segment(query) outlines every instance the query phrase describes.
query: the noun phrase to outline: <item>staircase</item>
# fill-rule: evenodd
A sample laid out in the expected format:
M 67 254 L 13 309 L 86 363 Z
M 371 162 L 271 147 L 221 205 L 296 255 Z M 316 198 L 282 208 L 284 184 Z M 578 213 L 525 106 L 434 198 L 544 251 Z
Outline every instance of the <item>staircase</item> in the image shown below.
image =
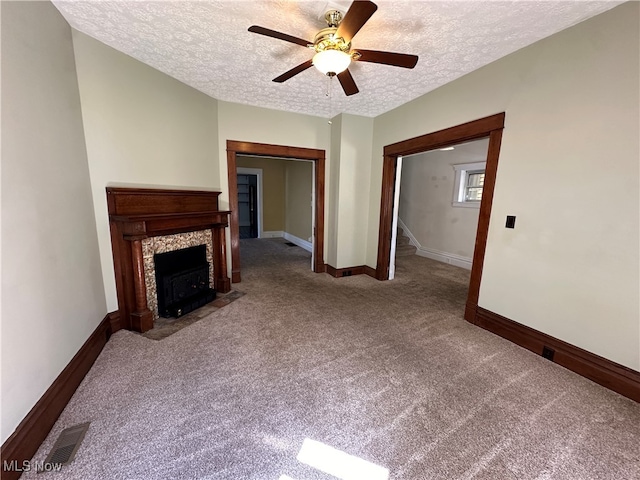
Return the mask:
M 409 237 L 405 236 L 403 230 L 400 228 L 397 229 L 396 246 L 396 257 L 415 255 L 417 251 L 416 247 L 410 244 L 410 240 Z

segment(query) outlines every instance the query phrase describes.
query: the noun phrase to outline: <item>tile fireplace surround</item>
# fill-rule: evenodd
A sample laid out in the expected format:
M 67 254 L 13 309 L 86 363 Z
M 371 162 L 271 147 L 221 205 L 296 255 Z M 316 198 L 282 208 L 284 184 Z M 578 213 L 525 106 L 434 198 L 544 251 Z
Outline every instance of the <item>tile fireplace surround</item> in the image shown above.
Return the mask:
M 153 328 L 154 319 L 158 318 L 153 253 L 160 253 L 203 244 L 207 245 L 207 259 L 212 267 L 210 271 L 210 279 L 214 288 L 222 293 L 230 292 L 230 280 L 227 273 L 225 229 L 228 225 L 229 211 L 219 211 L 218 206 L 218 197 L 221 192 L 205 191 L 106 187 L 119 311 L 123 328 L 143 332 Z
M 155 268 L 154 255 L 162 253 L 170 252 L 200 245 L 206 245 L 206 258 L 209 265 L 209 283 L 212 287 L 215 283 L 214 274 L 213 246 L 211 230 L 200 230 L 202 231 L 182 233 L 171 235 L 152 237 L 142 240 L 142 247 L 144 263 L 144 273 L 148 308 L 152 313 L 154 322 L 159 318 L 157 295 L 156 273 Z

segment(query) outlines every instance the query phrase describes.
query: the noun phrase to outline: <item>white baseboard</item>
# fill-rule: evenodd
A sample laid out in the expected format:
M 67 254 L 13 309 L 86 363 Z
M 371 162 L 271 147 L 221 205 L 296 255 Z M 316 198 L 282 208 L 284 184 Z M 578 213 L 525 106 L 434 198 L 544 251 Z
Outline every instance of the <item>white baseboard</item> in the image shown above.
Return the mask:
M 426 248 L 418 248 L 416 255 L 428 258 L 445 263 L 449 264 L 469 270 L 473 269 L 472 268 L 472 259 L 470 258 Z
M 410 244 L 417 248 L 416 255 L 428 258 L 469 270 L 472 270 L 472 258 L 465 257 L 458 255 L 433 249 L 422 247 L 415 237 L 401 219 L 398 217 L 398 226 L 402 229 L 404 233 L 410 240 Z
M 293 243 L 298 246 L 311 253 L 312 251 L 312 243 L 308 241 L 306 241 L 300 238 L 286 232 L 284 232 L 283 237 L 290 242 Z
M 418 249 L 422 248 L 420 244 L 417 240 L 412 233 L 400 218 L 398 216 L 398 225 L 403 231 L 404 235 L 408 237 L 410 241 L 409 243 L 414 246 Z
M 280 238 L 284 237 L 284 232 L 282 231 L 263 231 L 260 236 L 260 238 Z

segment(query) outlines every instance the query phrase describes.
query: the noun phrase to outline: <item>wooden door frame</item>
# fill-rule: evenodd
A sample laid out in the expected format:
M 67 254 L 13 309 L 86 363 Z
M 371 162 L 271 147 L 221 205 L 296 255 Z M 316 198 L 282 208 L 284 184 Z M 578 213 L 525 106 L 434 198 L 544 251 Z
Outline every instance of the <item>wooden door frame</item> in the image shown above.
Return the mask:
M 229 191 L 231 249 L 232 283 L 241 282 L 239 229 L 237 178 L 237 155 L 251 155 L 289 159 L 310 160 L 314 162 L 315 182 L 315 209 L 314 228 L 312 233 L 314 240 L 314 260 L 313 271 L 317 273 L 324 273 L 326 269 L 324 261 L 324 216 L 325 194 L 325 162 L 326 154 L 324 150 L 268 144 L 227 140 L 227 160 Z
M 464 142 L 489 137 L 489 142 L 483 192 L 479 215 L 469 289 L 464 317 L 468 322 L 475 323 L 490 217 L 501 142 L 505 119 L 505 112 L 501 113 L 442 130 L 388 145 L 384 147 L 384 152 L 379 232 L 376 277 L 380 280 L 387 280 L 389 275 L 395 176 L 398 157 L 420 153 Z

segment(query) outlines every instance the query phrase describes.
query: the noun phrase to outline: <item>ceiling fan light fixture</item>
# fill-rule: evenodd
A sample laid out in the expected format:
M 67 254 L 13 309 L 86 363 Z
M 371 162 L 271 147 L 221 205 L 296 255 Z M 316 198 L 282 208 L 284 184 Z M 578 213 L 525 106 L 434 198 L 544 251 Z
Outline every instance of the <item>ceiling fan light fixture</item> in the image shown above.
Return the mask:
M 343 51 L 332 49 L 326 49 L 315 54 L 312 61 L 314 66 L 321 72 L 326 75 L 331 73 L 336 75 L 346 70 L 350 64 L 351 60 L 351 56 Z

